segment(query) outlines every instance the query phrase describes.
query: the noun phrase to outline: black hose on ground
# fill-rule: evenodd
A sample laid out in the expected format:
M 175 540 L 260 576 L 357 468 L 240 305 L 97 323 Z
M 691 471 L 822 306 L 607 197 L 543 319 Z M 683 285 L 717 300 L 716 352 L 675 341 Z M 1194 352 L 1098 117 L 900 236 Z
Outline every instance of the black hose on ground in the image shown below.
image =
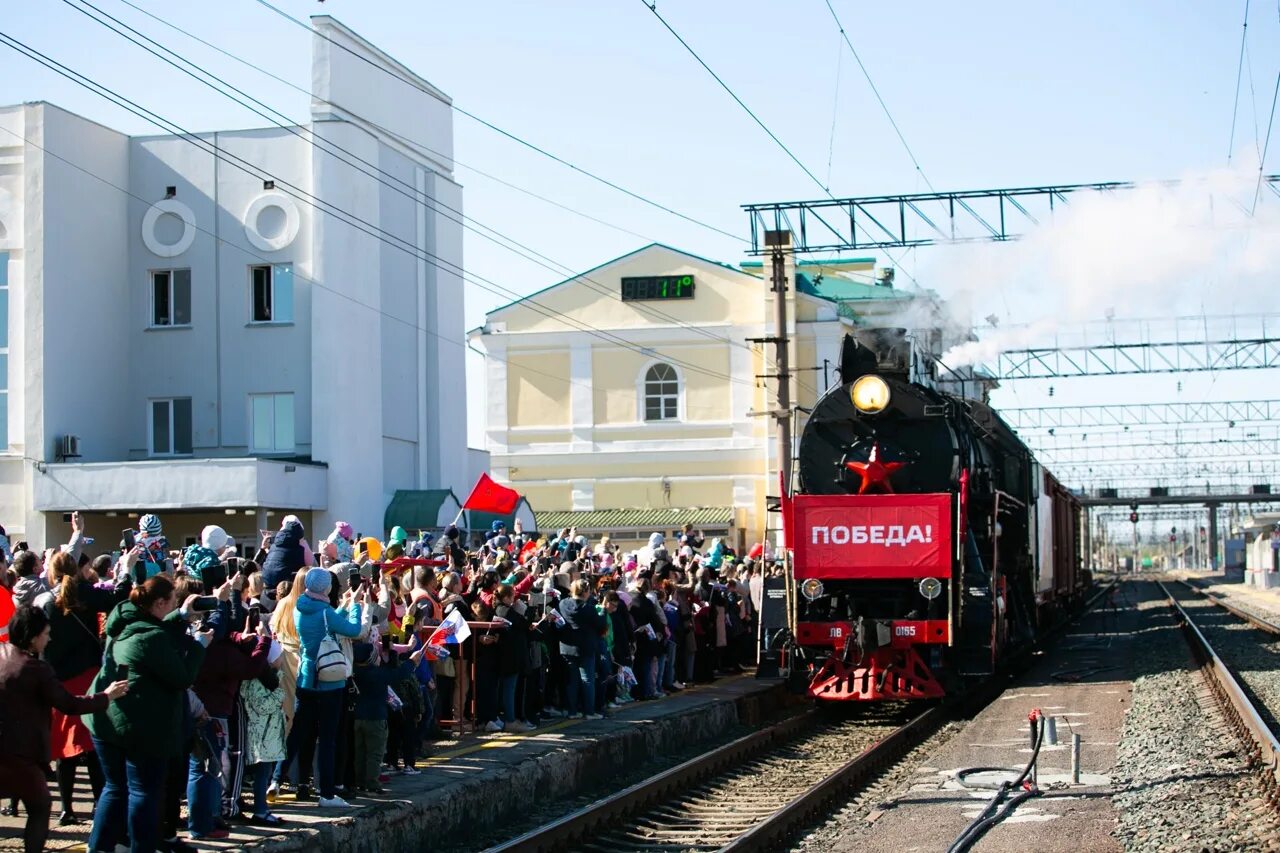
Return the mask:
M 1022 802 L 1040 793 L 1034 782 L 1023 786 L 1035 766 L 1043 740 L 1045 727 L 1042 715 L 1037 710 L 1032 713 L 1030 719 L 1034 734 L 1033 750 L 1029 762 L 1016 779 L 1000 783 L 995 794 L 982 811 L 956 839 L 948 849 L 948 853 L 963 853 L 971 848 L 988 829 L 1008 816 Z M 980 772 L 1003 772 L 1008 768 L 982 767 L 972 767 L 960 770 L 956 775 L 957 781 L 966 786 L 963 777 Z M 1008 801 L 1004 802 L 1010 791 L 1021 787 L 1025 788 Z

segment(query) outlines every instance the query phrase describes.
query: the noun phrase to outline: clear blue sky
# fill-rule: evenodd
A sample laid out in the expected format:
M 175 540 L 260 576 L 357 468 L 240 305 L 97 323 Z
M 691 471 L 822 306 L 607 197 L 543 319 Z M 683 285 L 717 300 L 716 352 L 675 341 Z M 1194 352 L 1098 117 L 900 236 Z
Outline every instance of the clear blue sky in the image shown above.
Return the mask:
M 853 41 L 934 187 L 955 189 L 1106 180 L 1157 179 L 1223 166 L 1227 158 L 1244 2 L 867 3 L 833 0 Z M 781 153 L 662 27 L 641 0 L 464 3 L 277 0 L 292 15 L 332 14 L 450 94 L 457 104 L 598 173 L 735 233 L 746 233 L 742 202 L 819 196 L 819 190 Z M 659 10 L 803 161 L 825 181 L 835 115 L 829 186 L 838 196 L 925 189 L 844 45 L 822 0 L 659 0 Z M 253 126 L 264 122 L 123 41 L 58 0 L 5 4 L 0 28 L 193 130 Z M 743 258 L 741 244 L 618 196 L 458 116 L 457 159 L 647 236 L 731 263 Z M 461 168 L 467 213 L 576 271 L 631 250 L 644 241 L 564 213 Z M 310 37 L 252 0 L 134 2 L 302 86 L 309 80 Z M 1266 125 L 1280 53 L 1280 9 L 1255 1 L 1250 12 L 1249 51 L 1236 131 L 1237 151 L 1252 149 Z M 5 49 L 0 49 L 0 103 L 45 99 L 128 132 L 153 133 L 155 129 Z M 219 73 L 301 122 L 308 115 L 306 98 L 164 28 L 116 0 L 93 0 L 99 6 Z M 563 277 L 467 234 L 466 267 L 523 294 Z M 473 287 L 466 296 L 469 328 L 500 300 Z M 1176 398 L 1171 378 L 1142 385 L 1151 400 Z M 1008 403 L 1025 405 L 1044 398 L 1045 387 L 1028 383 Z M 1225 385 L 1188 381 L 1187 386 L 1215 394 Z M 1072 402 L 1071 391 L 1060 382 L 1055 402 Z M 1276 138 L 1269 171 L 1277 171 Z

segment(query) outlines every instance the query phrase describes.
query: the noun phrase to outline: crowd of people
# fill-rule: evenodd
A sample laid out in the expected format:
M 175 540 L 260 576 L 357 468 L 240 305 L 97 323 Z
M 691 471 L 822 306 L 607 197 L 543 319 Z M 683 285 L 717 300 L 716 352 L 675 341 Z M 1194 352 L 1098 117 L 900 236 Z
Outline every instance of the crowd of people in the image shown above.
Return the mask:
M 495 524 L 479 536 L 453 526 L 412 539 L 398 526 L 385 543 L 361 536 L 341 522 L 313 549 L 298 518 L 289 515 L 246 556 L 219 526 L 211 526 L 185 551 L 170 551 L 159 517 L 144 514 L 114 554 L 91 557 L 79 514 L 73 514 L 69 544 L 40 554 L 0 537 L 0 631 L 7 625 L 8 643 L 0 642 L 0 802 L 6 814 L 26 813 L 25 849 L 42 850 L 53 818 L 49 779 L 56 781 L 60 826 L 91 820 L 89 851 L 191 851 L 190 840 L 226 838 L 233 822 L 282 826 L 271 805 L 287 794 L 325 809 L 345 809 L 354 797 L 381 794 L 392 773 L 413 775 L 432 742 L 468 733 L 526 733 L 556 718 L 598 719 L 627 703 L 650 701 L 753 663 L 755 628 L 767 556 L 759 545 L 744 556 L 686 526 L 671 542 L 655 532 L 644 547 L 628 553 L 605 537 L 594 545 L 571 529 L 544 536 Z M 93 815 L 76 813 L 73 794 L 81 767 L 93 792 Z

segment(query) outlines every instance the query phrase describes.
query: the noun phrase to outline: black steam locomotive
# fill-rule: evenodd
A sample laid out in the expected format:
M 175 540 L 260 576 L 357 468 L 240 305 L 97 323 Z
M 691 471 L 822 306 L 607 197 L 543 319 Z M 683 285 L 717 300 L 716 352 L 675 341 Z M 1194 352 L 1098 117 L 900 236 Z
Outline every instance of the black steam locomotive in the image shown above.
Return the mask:
M 960 689 L 967 679 L 989 675 L 1011 649 L 1033 641 L 1057 609 L 1069 606 L 1091 581 L 1080 560 L 1081 511 L 1078 501 L 1036 462 L 1029 450 L 985 402 L 943 390 L 930 357 L 913 352 L 911 338 L 901 329 L 872 329 L 844 338 L 840 367 L 842 382 L 819 399 L 800 437 L 797 493 L 783 496 L 784 531 L 793 562 L 793 583 L 788 597 L 796 660 L 810 671 L 809 695 L 822 700 L 868 701 L 937 698 Z

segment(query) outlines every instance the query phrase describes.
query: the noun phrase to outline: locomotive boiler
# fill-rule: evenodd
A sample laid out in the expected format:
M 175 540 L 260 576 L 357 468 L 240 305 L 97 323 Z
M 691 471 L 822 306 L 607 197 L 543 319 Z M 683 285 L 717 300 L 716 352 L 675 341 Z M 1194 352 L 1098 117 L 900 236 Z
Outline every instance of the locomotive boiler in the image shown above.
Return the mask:
M 870 701 L 938 698 L 962 690 L 965 683 L 991 674 L 1013 649 L 1033 642 L 1057 612 L 1077 601 L 1090 580 L 1079 559 L 1081 513 L 1078 501 L 1036 462 L 1028 448 L 984 401 L 947 390 L 929 357 L 913 351 L 910 337 L 901 329 L 870 329 L 844 337 L 840 362 L 841 382 L 817 401 L 798 442 L 798 488 L 782 500 L 783 524 L 794 576 L 789 599 L 796 666 L 809 672 L 808 694 L 820 700 Z

